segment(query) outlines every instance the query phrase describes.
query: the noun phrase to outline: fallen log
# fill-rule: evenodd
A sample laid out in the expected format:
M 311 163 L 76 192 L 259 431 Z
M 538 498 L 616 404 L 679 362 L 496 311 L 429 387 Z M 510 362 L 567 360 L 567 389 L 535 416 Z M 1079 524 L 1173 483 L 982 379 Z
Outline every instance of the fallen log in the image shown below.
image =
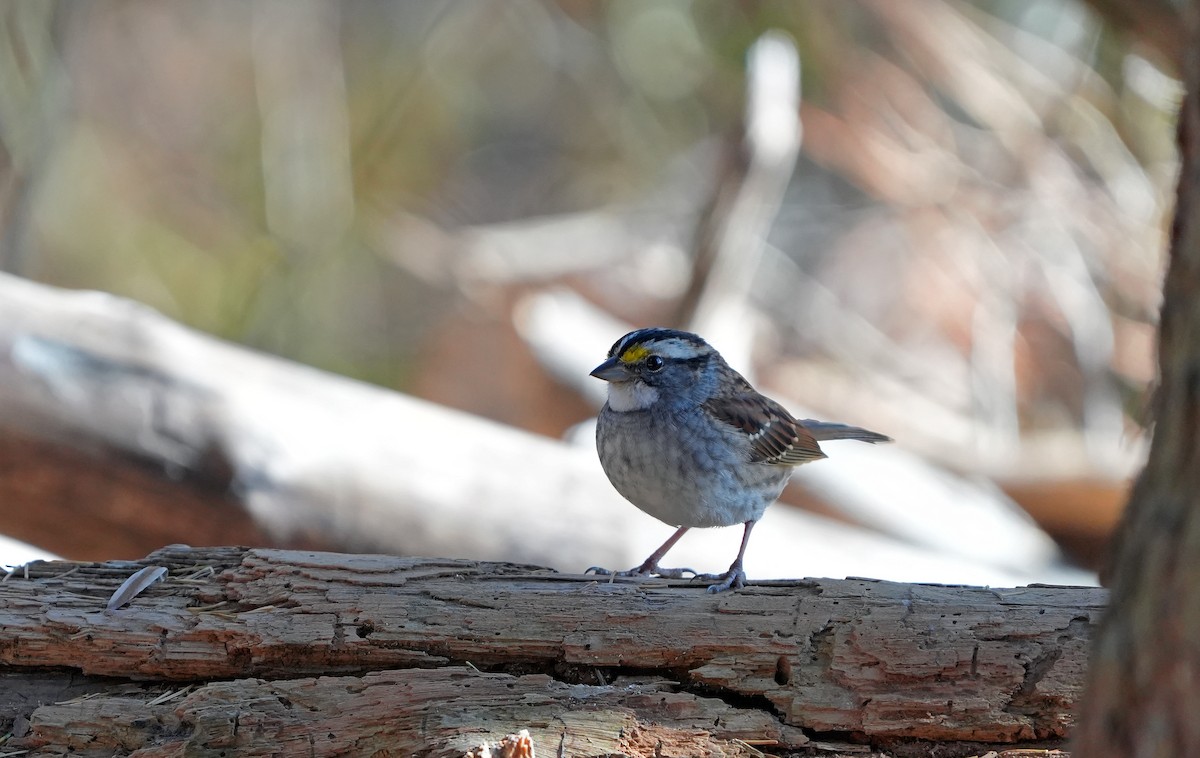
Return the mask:
M 675 581 L 612 581 L 513 564 L 276 550 L 171 546 L 137 562 L 31 564 L 0 585 L 0 732 L 12 730 L 6 749 L 79 755 L 288 754 L 463 755 L 479 744 L 527 728 L 540 755 L 750 755 L 762 750 L 888 750 L 898 754 L 967 755 L 992 746 L 1055 746 L 1064 742 L 1081 689 L 1089 642 L 1107 597 L 1103 589 L 1034 586 L 1008 589 L 823 579 L 755 583 L 741 591 L 710 596 L 701 585 Z M 170 573 L 123 608 L 105 611 L 109 598 L 124 580 L 142 566 L 164 566 Z

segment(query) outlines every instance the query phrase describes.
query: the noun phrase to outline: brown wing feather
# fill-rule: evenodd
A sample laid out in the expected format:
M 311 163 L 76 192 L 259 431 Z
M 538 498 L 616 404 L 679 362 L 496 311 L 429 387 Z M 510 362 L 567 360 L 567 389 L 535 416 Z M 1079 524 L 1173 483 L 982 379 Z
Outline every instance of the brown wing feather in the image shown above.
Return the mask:
M 777 403 L 761 395 L 752 392 L 711 399 L 703 405 L 714 417 L 742 431 L 750 439 L 751 461 L 779 465 L 797 465 L 825 457 L 815 437 Z

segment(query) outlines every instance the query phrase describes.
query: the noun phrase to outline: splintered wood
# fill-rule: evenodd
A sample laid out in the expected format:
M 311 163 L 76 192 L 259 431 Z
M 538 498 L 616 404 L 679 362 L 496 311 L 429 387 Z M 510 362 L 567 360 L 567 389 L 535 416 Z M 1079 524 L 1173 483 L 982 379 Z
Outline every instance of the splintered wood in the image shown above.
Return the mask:
M 35 564 L 0 585 L 0 728 L 14 734 L 0 749 L 83 755 L 161 756 L 222 749 L 230 755 L 303 754 L 462 756 L 526 728 L 538 755 L 756 755 L 804 750 L 892 750 L 911 755 L 922 745 L 939 745 L 943 755 L 971 755 L 991 749 L 1062 746 L 1081 687 L 1089 642 L 1107 597 L 1101 589 L 1037 587 L 994 589 L 826 579 L 761 584 L 715 596 L 685 582 L 608 582 L 520 565 L 293 551 L 170 547 L 140 562 Z M 165 566 L 170 573 L 120 609 L 104 611 L 113 590 L 144 565 Z

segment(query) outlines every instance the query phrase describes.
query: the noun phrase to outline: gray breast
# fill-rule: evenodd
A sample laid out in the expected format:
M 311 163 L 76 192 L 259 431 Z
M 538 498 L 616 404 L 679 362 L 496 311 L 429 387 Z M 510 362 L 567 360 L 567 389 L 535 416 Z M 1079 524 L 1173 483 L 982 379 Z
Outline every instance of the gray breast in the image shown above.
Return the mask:
M 788 467 L 749 462 L 748 445 L 734 430 L 712 422 L 697 409 L 683 414 L 655 410 L 618 413 L 606 407 L 601 413 L 597 429 L 597 445 L 603 468 L 618 492 L 648 514 L 674 526 L 707 527 L 733 525 L 757 518 L 779 495 L 792 470 Z

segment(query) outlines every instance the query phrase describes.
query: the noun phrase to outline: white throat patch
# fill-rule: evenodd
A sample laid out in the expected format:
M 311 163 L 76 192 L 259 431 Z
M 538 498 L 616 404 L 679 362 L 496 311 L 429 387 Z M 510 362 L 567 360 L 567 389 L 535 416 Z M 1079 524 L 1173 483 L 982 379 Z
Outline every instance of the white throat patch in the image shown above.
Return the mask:
M 659 392 L 641 381 L 635 380 L 634 381 L 609 383 L 608 390 L 608 404 L 611 410 L 618 412 L 626 412 L 644 410 L 658 400 Z

